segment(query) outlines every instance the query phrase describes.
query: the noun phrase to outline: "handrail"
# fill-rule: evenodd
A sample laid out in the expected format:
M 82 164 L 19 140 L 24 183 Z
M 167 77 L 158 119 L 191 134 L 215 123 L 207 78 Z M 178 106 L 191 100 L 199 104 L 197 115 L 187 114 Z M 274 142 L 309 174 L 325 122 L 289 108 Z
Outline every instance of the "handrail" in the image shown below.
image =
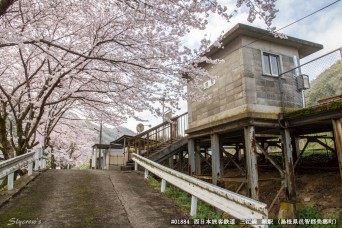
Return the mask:
M 8 181 L 7 186 L 9 191 L 13 189 L 14 176 L 14 172 L 26 166 L 28 166 L 28 175 L 32 175 L 33 169 L 33 162 L 35 162 L 35 165 L 34 170 L 38 170 L 40 165 L 41 168 L 45 168 L 45 164 L 46 162 L 41 152 L 41 150 L 36 150 L 38 151 L 29 152 L 19 156 L 0 162 L 0 179 L 1 179 L 7 176 L 8 177 Z
M 133 147 L 137 153 L 142 154 L 149 156 L 151 152 L 155 151 L 161 146 L 167 144 L 172 143 L 180 139 L 186 135 L 185 131 L 188 126 L 187 116 L 187 112 L 183 113 L 183 114 L 170 118 L 170 120 L 164 122 L 133 137 L 128 140 L 127 144 L 129 148 Z
M 170 124 L 170 122 L 169 121 L 165 121 L 161 123 L 139 134 L 138 134 L 131 138 L 133 139 L 134 138 L 140 138 L 144 135 L 146 135 L 146 134 L 151 132 L 165 125 Z M 171 121 L 174 121 L 188 114 L 188 112 L 186 112 L 182 114 L 181 115 L 170 118 Z
M 145 168 L 145 177 L 146 179 L 149 171 L 163 179 L 162 182 L 161 192 L 165 191 L 166 181 L 171 184 L 192 195 L 191 216 L 196 215 L 197 205 L 197 198 L 221 210 L 238 219 L 251 219 L 266 220 L 268 217 L 268 212 L 266 204 L 236 193 L 217 186 L 203 181 L 166 167 L 141 156 L 133 153 L 133 161 L 141 166 Z M 262 227 L 267 225 L 251 225 L 255 227 Z M 137 171 L 137 164 L 135 168 Z

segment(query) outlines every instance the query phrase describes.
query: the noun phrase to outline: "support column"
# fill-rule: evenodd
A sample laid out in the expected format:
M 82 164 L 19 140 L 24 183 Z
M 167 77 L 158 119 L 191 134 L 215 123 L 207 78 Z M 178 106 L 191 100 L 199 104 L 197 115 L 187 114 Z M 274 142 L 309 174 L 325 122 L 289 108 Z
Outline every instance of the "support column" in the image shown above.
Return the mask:
M 195 146 L 195 152 L 196 150 L 195 157 L 195 174 L 197 175 L 201 175 L 201 158 L 200 145 L 198 142 Z
M 289 129 L 283 129 L 282 134 L 282 141 L 283 147 L 282 145 L 283 151 L 283 158 L 286 174 L 285 172 L 286 192 L 288 200 L 292 201 L 296 199 L 296 194 L 295 181 L 294 172 L 293 159 L 291 147 L 291 142 L 290 133 Z
M 110 149 L 109 149 L 106 154 L 106 165 L 108 171 L 110 168 Z M 123 160 L 123 165 L 125 165 L 125 160 Z
M 92 156 L 93 154 L 92 159 L 92 168 L 95 169 L 96 169 L 96 153 L 93 147 L 93 151 Z
M 195 174 L 195 144 L 194 139 L 189 139 L 188 142 L 188 161 L 190 168 L 189 172 L 190 171 L 189 175 L 191 176 Z
M 221 174 L 220 159 L 220 151 L 219 136 L 218 134 L 214 134 L 212 135 L 211 136 L 211 148 L 212 156 L 211 160 L 212 164 L 212 183 L 215 185 L 217 185 L 218 178 L 221 177 L 222 173 Z
M 239 145 L 237 143 L 235 146 L 235 150 L 237 154 L 236 155 L 236 162 L 239 163 L 242 159 L 242 151 Z
M 178 157 L 178 170 L 181 172 L 183 172 L 183 151 L 180 151 Z
M 294 137 L 290 139 L 292 140 L 291 141 L 293 156 L 293 160 L 294 162 L 297 161 L 300 151 L 299 144 L 299 139 Z
M 255 130 L 254 126 L 249 126 L 244 128 L 245 146 L 245 157 L 247 165 L 248 190 L 249 194 L 250 197 L 257 200 L 259 199 L 259 193 L 258 176 L 257 157 L 255 137 Z
M 173 169 L 174 163 L 173 155 L 168 159 L 169 163 L 169 168 Z
M 334 133 L 335 147 L 338 160 L 340 173 L 341 179 L 342 181 L 342 118 L 338 119 L 332 120 Z

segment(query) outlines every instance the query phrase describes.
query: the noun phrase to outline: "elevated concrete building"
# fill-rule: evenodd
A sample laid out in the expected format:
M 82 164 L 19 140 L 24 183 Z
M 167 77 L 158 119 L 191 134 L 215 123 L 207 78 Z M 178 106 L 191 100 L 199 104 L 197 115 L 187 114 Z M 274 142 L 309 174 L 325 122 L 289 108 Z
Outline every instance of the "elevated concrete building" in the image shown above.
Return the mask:
M 205 93 L 209 98 L 203 101 L 188 101 L 189 125 L 188 134 L 194 132 L 223 124 L 239 119 L 251 117 L 265 119 L 278 119 L 283 107 L 286 108 L 303 108 L 302 93 L 297 87 L 297 82 L 296 77 L 300 74 L 296 75 L 291 72 L 284 74 L 283 73 L 292 69 L 297 65 L 299 59 L 309 55 L 323 48 L 322 45 L 291 37 L 287 39 L 276 38 L 266 30 L 260 29 L 242 24 L 238 24 L 224 35 L 223 44 L 224 48 L 212 47 L 206 56 L 216 59 L 223 59 L 225 63 L 214 65 L 204 65 L 203 67 L 208 70 L 210 74 L 219 78 L 204 83 Z
M 237 183 L 236 192 L 258 200 L 261 186 L 260 181 L 272 181 L 272 186 L 277 190 L 272 201 L 269 205 L 269 210 L 275 207 L 280 195 L 285 195 L 285 200 L 293 206 L 296 201 L 296 189 L 294 169 L 300 165 L 300 158 L 310 142 L 317 142 L 339 158 L 340 173 L 342 177 L 342 100 L 334 101 L 315 108 L 303 108 L 303 89 L 305 88 L 304 77 L 301 73 L 300 59 L 321 50 L 323 46 L 319 44 L 291 37 L 284 39 L 276 38 L 265 30 L 241 24 L 237 25 L 225 34 L 222 42 L 224 48 L 213 47 L 205 54 L 213 59 L 222 59 L 226 62 L 217 65 L 203 64 L 202 67 L 208 70 L 210 74 L 218 77 L 203 84 L 205 94 L 208 99 L 188 100 L 188 112 L 173 118 L 133 137 L 128 142 L 129 151 L 137 153 L 157 162 L 204 180 L 210 181 L 215 184 Z M 334 132 L 334 148 L 318 140 L 319 136 L 313 137 L 308 134 Z M 272 147 L 277 148 L 281 159 L 277 160 L 269 154 L 274 152 Z M 299 139 L 306 139 L 304 147 L 300 148 Z M 266 172 L 260 168 L 261 161 L 263 166 L 267 165 Z M 229 164 L 234 164 L 233 170 L 229 168 Z M 272 177 L 266 176 L 271 173 Z

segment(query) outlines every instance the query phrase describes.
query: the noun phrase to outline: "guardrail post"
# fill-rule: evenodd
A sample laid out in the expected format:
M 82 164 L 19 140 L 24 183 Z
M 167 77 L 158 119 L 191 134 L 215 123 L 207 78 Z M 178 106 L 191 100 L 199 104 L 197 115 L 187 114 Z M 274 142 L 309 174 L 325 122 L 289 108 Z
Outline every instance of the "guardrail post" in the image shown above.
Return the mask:
M 138 171 L 138 163 L 136 161 L 134 164 L 134 170 L 137 171 Z
M 162 179 L 161 186 L 161 192 L 165 192 L 166 186 L 166 180 L 164 179 Z
M 32 175 L 33 171 L 33 163 L 29 163 L 31 164 L 28 164 L 28 176 Z
M 8 190 L 12 190 L 13 189 L 14 177 L 14 172 L 12 173 L 10 173 L 7 178 L 8 178 L 7 181 L 7 188 Z
M 147 179 L 148 177 L 148 171 L 149 170 L 145 169 L 144 179 Z
M 195 216 L 197 213 L 197 197 L 193 195 L 192 196 L 191 203 L 191 207 L 190 216 Z
M 37 171 L 39 170 L 39 152 L 38 149 L 35 153 L 34 158 L 35 156 L 35 165 L 34 170 Z

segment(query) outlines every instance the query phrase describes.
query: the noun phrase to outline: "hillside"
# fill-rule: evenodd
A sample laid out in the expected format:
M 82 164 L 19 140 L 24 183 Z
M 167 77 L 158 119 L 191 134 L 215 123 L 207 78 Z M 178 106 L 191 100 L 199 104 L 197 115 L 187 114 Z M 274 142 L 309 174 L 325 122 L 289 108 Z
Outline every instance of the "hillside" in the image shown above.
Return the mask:
M 122 136 L 123 135 L 135 135 L 136 133 L 127 128 L 120 126 L 112 128 L 106 127 L 108 126 L 103 125 L 102 130 L 102 142 L 103 144 L 107 144 L 112 141 Z M 85 127 L 91 130 L 92 130 L 96 129 L 97 135 L 94 140 L 94 144 L 99 142 L 99 135 L 100 125 L 89 121 L 85 119 L 84 123 Z
M 306 103 L 307 106 L 311 106 L 316 104 L 318 100 L 328 97 L 334 96 L 342 94 L 342 64 L 341 60 L 339 60 L 333 65 L 329 68 L 320 74 L 316 79 L 311 82 L 311 88 L 305 91 Z

